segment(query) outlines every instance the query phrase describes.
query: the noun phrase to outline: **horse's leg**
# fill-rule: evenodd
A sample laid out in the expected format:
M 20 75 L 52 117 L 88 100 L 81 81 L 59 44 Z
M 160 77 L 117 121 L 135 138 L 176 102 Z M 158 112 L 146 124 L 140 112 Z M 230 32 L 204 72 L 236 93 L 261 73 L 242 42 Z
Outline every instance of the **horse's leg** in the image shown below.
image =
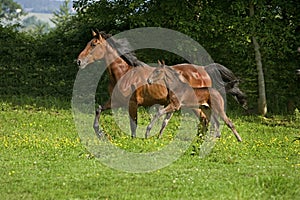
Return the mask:
M 242 140 L 242 139 L 238 133 L 233 123 L 232 122 L 227 116 L 223 108 L 222 110 L 220 110 L 219 114 L 222 119 L 225 123 L 232 131 L 239 142 L 243 141 Z
M 166 113 L 165 110 L 165 108 L 161 109 L 160 108 L 152 119 L 150 123 L 149 124 L 146 129 L 145 138 L 148 138 L 150 132 L 154 124 L 162 115 Z
M 130 122 L 131 134 L 132 138 L 135 138 L 136 137 L 137 121 L 137 113 L 138 105 L 135 99 L 135 98 L 131 98 L 129 102 L 129 116 Z M 134 95 L 132 96 L 134 97 Z
M 210 113 L 209 114 L 206 110 L 207 108 L 202 109 L 198 108 L 199 109 L 193 109 L 193 112 L 199 120 L 198 131 L 198 136 L 202 136 L 201 135 L 206 133 L 207 132 L 207 128 L 209 123 Z M 200 123 L 201 125 L 201 130 L 199 127 Z
M 146 138 L 148 137 L 151 130 L 154 124 L 163 114 L 168 113 L 172 113 L 170 116 L 169 114 L 170 119 L 175 109 L 172 104 L 169 104 L 167 107 L 160 109 L 159 110 L 155 115 L 147 127 L 145 135 L 145 139 Z M 168 116 L 167 114 L 166 119 Z M 163 131 L 163 126 L 162 129 Z
M 95 132 L 98 137 L 101 137 L 102 136 L 102 132 L 99 128 L 99 123 L 100 115 L 102 110 L 102 106 L 100 104 L 99 106 L 96 110 L 96 114 L 95 115 L 93 127 Z
M 243 141 L 242 140 L 242 139 L 238 133 L 234 125 L 230 119 L 229 119 L 225 113 L 226 112 L 222 112 L 221 114 L 220 112 L 220 117 L 224 120 L 225 124 L 230 128 L 239 142 Z
M 207 127 L 209 122 L 209 119 L 205 116 L 210 116 L 201 110 L 203 109 L 193 109 L 193 112 L 199 120 L 202 126 L 201 133 L 205 133 L 207 131 Z M 173 114 L 173 112 L 168 112 L 164 120 L 161 128 L 159 137 L 161 137 L 164 130 L 167 125 Z M 198 129 L 198 135 L 200 135 L 200 131 Z
M 211 93 L 212 100 L 213 104 L 213 106 L 212 108 L 214 113 L 220 116 L 221 118 L 225 123 L 232 131 L 239 142 L 243 141 L 242 140 L 242 139 L 235 128 L 235 127 L 232 122 L 227 116 L 224 110 L 224 104 L 223 99 L 220 94 L 215 93 Z
M 109 99 L 104 106 L 99 105 L 99 106 L 96 110 L 95 118 L 94 119 L 93 128 L 95 132 L 98 137 L 101 137 L 103 134 L 99 127 L 100 127 L 99 123 L 101 112 L 103 111 L 111 108 L 111 99 Z
M 173 115 L 174 112 L 170 112 L 168 113 L 167 113 L 165 118 L 164 119 L 163 124 L 162 122 L 162 126 L 159 133 L 159 138 L 163 137 L 162 136 L 162 134 L 165 128 Z
M 221 137 L 220 128 L 220 123 L 218 119 L 218 115 L 215 113 L 213 113 L 211 117 L 212 119 L 211 128 L 211 132 L 213 129 L 213 133 L 216 138 L 220 138 Z M 214 112 L 213 110 L 212 112 Z

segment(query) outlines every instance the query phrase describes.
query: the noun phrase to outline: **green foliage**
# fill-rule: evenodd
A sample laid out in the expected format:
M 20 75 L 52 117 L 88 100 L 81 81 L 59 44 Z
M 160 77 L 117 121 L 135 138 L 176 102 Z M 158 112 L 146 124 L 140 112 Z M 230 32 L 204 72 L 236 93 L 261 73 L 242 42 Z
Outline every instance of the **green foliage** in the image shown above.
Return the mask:
M 6 22 L 6 23 L 15 19 L 17 19 L 22 15 L 24 15 L 24 13 L 20 5 L 12 0 L 1 0 L 0 5 L 0 21 L 1 23 Z
M 70 15 L 69 6 L 70 0 L 65 0 L 63 4 L 61 5 L 59 10 L 53 13 L 54 16 L 52 20 L 51 20 L 54 24 L 58 25 L 62 25 L 68 21 L 69 19 L 70 21 Z
M 298 109 L 296 108 L 294 112 L 293 120 L 297 123 L 300 123 L 300 113 Z
M 300 7 L 298 1 L 292 1 L 288 3 L 283 3 L 279 1 L 263 1 L 255 2 L 255 17 L 249 18 L 248 2 L 242 1 L 229 2 L 215 1 L 149 1 L 141 3 L 139 0 L 132 0 L 125 3 L 122 1 L 78 1 L 74 5 L 79 13 L 79 19 L 84 20 L 89 19 L 89 21 L 84 21 L 84 29 L 94 26 L 111 33 L 115 33 L 132 28 L 148 26 L 160 26 L 177 30 L 190 36 L 199 42 L 211 55 L 215 61 L 221 63 L 232 70 L 242 81 L 240 86 L 248 95 L 250 108 L 256 108 L 258 95 L 257 74 L 255 63 L 254 51 L 251 40 L 252 36 L 256 36 L 261 47 L 262 61 L 264 69 L 267 95 L 268 106 L 271 113 L 281 113 L 292 112 L 295 107 L 300 107 L 298 98 L 296 94 L 300 92 L 298 85 L 299 82 L 294 72 L 299 65 L 300 60 L 296 50 L 299 45 L 299 23 L 300 16 L 298 11 Z M 140 51 L 138 55 L 146 61 L 156 60 L 162 52 L 151 50 Z M 182 62 L 182 60 L 164 53 L 164 58 L 169 64 Z
M 74 61 L 67 56 L 63 57 L 62 55 L 71 55 L 62 48 L 56 49 L 64 44 L 49 42 L 52 37 L 33 37 L 25 33 L 16 32 L 13 28 L 1 28 L 1 35 L 0 37 L 1 47 L 0 51 L 2 55 L 0 59 L 1 81 L 0 88 L 1 86 L 1 95 L 18 95 L 23 94 L 37 96 L 71 96 L 72 87 L 76 71 L 70 70 Z
M 114 1 L 103 0 L 99 1 L 77 0 L 73 5 L 77 12 L 75 15 L 68 15 L 66 2 L 56 14 L 57 27 L 48 34 L 35 34 L 35 37 L 21 33 L 14 32 L 12 28 L 1 28 L 0 52 L 1 88 L 0 94 L 13 95 L 11 94 L 54 95 L 72 97 L 72 87 L 77 69 L 73 61 L 91 38 L 90 31 L 93 27 L 111 34 L 115 34 L 132 28 L 152 26 L 159 26 L 176 30 L 188 35 L 197 41 L 205 48 L 215 61 L 222 64 L 232 70 L 241 80 L 240 88 L 247 93 L 250 108 L 255 110 L 257 102 L 257 73 L 253 48 L 251 38 L 253 34 L 257 37 L 262 55 L 266 86 L 268 109 L 271 113 L 292 113 L 294 109 L 300 107 L 299 102 L 300 83 L 294 72 L 300 65 L 300 55 L 296 50 L 300 43 L 300 16 L 299 12 L 300 6 L 298 1 L 283 2 L 279 1 L 255 1 L 255 17 L 249 17 L 248 2 L 242 1 L 231 2 L 227 1 L 212 1 L 192 0 L 186 1 L 176 0 L 158 1 L 154 0 L 146 1 L 136 0 L 124 1 L 120 0 Z M 147 62 L 155 62 L 159 59 L 164 59 L 169 64 L 185 62 L 181 58 L 166 52 L 150 49 L 137 51 L 138 59 Z M 98 91 L 107 91 L 107 76 L 99 85 Z M 99 94 L 96 98 L 107 99 L 107 92 L 104 96 Z

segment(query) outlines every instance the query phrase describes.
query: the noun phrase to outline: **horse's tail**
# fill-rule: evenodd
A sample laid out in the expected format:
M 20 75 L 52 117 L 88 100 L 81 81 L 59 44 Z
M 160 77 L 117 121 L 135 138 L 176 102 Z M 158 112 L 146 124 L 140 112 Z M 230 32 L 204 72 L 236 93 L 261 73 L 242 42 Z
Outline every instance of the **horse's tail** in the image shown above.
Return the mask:
M 233 72 L 224 66 L 220 64 L 216 63 L 213 63 L 206 66 L 205 65 L 205 69 L 210 76 L 212 80 L 213 84 L 214 87 L 218 89 L 219 86 L 223 86 L 225 88 L 225 92 L 231 94 L 238 103 L 246 110 L 248 109 L 246 95 L 240 90 L 238 86 L 240 81 L 233 73 Z

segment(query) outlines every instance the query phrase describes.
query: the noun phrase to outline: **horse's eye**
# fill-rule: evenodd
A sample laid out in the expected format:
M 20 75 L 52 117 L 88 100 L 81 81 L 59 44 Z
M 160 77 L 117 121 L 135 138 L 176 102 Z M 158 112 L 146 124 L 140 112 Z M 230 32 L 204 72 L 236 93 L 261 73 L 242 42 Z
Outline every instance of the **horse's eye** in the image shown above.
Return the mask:
M 91 46 L 94 47 L 96 46 L 96 43 L 91 43 Z

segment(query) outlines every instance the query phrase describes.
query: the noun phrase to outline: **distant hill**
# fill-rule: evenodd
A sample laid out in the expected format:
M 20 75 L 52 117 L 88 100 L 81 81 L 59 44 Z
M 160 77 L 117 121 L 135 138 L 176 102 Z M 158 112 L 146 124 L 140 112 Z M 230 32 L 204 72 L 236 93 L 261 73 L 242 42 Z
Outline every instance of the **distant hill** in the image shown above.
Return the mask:
M 60 6 L 61 5 L 62 5 L 65 0 L 13 0 L 16 2 L 21 5 L 25 12 L 38 13 L 52 13 L 55 11 L 59 10 Z M 70 1 L 70 9 L 72 9 L 72 1 Z
M 33 13 L 31 12 L 26 15 L 27 16 L 22 17 L 23 21 L 26 17 L 27 18 L 34 16 L 39 20 L 41 20 L 43 22 L 48 23 L 50 27 L 55 27 L 55 24 L 50 20 L 53 16 L 53 14 L 49 13 Z

